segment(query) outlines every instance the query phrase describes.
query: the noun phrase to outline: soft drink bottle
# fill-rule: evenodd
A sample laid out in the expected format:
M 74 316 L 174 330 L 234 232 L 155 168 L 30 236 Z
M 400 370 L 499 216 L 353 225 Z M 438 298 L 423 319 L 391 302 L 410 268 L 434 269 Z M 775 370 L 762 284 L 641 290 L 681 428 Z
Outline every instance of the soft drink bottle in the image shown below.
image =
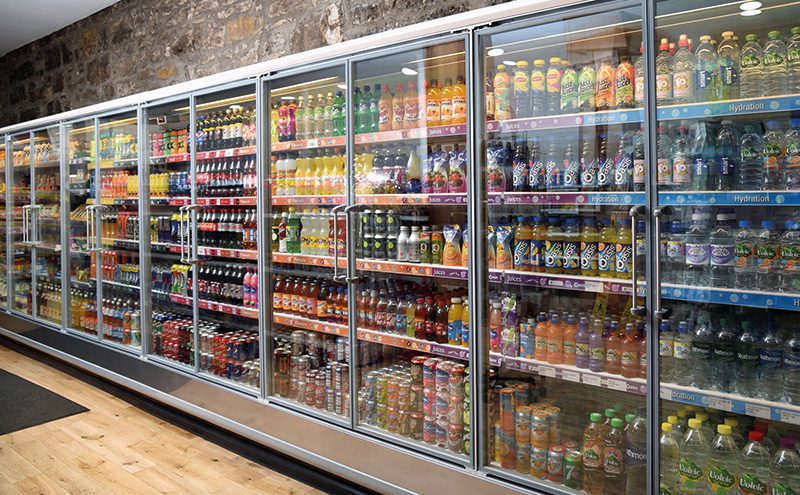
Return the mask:
M 598 165 L 595 153 L 595 143 L 591 138 L 587 138 L 582 142 L 580 157 L 580 178 L 581 188 L 585 190 L 591 190 L 596 188 L 597 184 L 597 179 Z
M 724 100 L 737 99 L 739 96 L 739 88 L 740 54 L 738 45 L 734 38 L 734 33 L 730 31 L 722 32 L 722 40 L 717 49 L 719 72 L 719 89 L 720 99 Z
M 688 330 L 687 322 L 681 321 L 678 326 L 678 330 L 674 340 L 674 361 L 673 382 L 679 385 L 688 386 L 692 384 L 692 337 Z
M 685 284 L 690 285 L 701 286 L 705 285 L 707 281 L 710 258 L 710 248 L 708 222 L 710 218 L 710 213 L 709 209 L 700 207 L 694 209 L 691 216 L 693 222 L 685 235 L 686 267 L 685 268 Z
M 604 453 L 604 428 L 602 422 L 602 417 L 600 413 L 595 412 L 590 414 L 590 421 L 584 430 L 583 437 L 583 466 L 584 470 L 583 477 L 583 490 L 591 495 L 603 495 L 604 477 L 603 465 Z
M 718 495 L 736 494 L 737 476 L 739 464 L 739 450 L 732 436 L 732 431 L 731 426 L 725 424 L 721 424 L 716 427 L 718 433 L 711 445 L 708 452 L 708 481 L 711 492 Z
M 548 190 L 561 188 L 564 184 L 563 155 L 561 154 L 560 145 L 556 139 L 552 139 L 549 144 L 547 152 L 545 156 L 544 162 L 547 188 Z
M 576 143 L 569 141 L 564 152 L 562 169 L 563 177 L 563 185 L 573 190 L 577 189 L 580 185 L 581 179 L 580 161 L 576 149 Z
M 609 110 L 615 107 L 615 100 L 614 87 L 616 70 L 610 58 L 604 58 L 601 62 L 597 70 L 596 77 L 596 89 L 595 100 L 597 111 Z
M 752 321 L 746 320 L 742 322 L 742 332 L 736 344 L 736 365 L 737 369 L 735 389 L 738 394 L 748 397 L 756 397 L 758 390 L 758 367 L 760 359 L 759 338 Z
M 784 344 L 778 331 L 777 332 L 772 323 L 769 323 L 767 331 L 761 339 L 759 364 L 760 380 L 760 396 L 765 399 L 772 401 L 778 401 L 782 398 L 783 371 L 782 367 L 783 363 L 783 356 Z
M 764 47 L 763 69 L 764 73 L 763 86 L 764 96 L 776 96 L 788 94 L 788 80 L 787 49 L 786 45 L 783 41 L 781 32 L 777 30 L 773 30 L 768 33 L 768 40 Z
M 533 68 L 530 77 L 530 90 L 531 96 L 530 115 L 536 117 L 547 115 L 547 98 L 545 61 L 541 59 L 533 60 Z
M 597 161 L 597 189 L 603 191 L 611 190 L 614 180 L 614 172 L 615 156 L 608 153 L 609 147 L 607 132 L 603 131 L 600 134 L 600 139 L 598 147 Z
M 564 334 L 564 327 L 559 316 L 555 313 L 551 318 L 548 328 L 547 347 L 547 362 L 551 364 L 562 364 L 564 360 L 563 350 Z
M 755 98 L 763 95 L 763 77 L 764 73 L 762 64 L 764 56 L 762 48 L 758 41 L 758 36 L 755 34 L 747 34 L 745 37 L 746 42 L 741 51 L 740 92 L 742 98 Z
M 725 317 L 720 320 L 720 328 L 713 346 L 714 365 L 712 369 L 713 377 L 713 385 L 714 389 L 722 392 L 731 393 L 734 389 L 734 378 L 736 371 L 736 342 L 738 337 L 735 327 L 731 325 L 730 320 Z
M 497 68 L 494 78 L 495 117 L 499 120 L 507 120 L 513 118 L 511 103 L 512 93 L 512 83 L 510 75 L 506 71 L 506 66 L 500 63 Z
M 612 374 L 620 374 L 621 358 L 621 346 L 622 340 L 618 328 L 618 324 L 616 321 L 612 321 L 611 326 L 606 334 L 604 332 L 606 356 L 605 365 L 605 371 Z
M 582 67 L 578 77 L 578 109 L 582 112 L 596 112 L 596 72 L 593 64 L 589 63 Z
M 795 439 L 791 437 L 785 437 L 780 439 L 780 450 L 773 456 L 770 468 L 770 475 L 772 495 L 787 495 L 800 493 L 800 458 L 795 450 Z
M 673 59 L 669 49 L 669 42 L 667 38 L 661 38 L 659 48 L 659 53 L 656 59 L 656 93 L 658 105 L 668 105 L 672 103 L 673 99 Z
M 662 433 L 660 437 L 659 484 L 659 492 L 665 494 L 675 494 L 678 486 L 678 466 L 680 458 L 680 452 L 678 444 L 673 433 L 673 425 L 669 422 L 665 422 L 660 425 Z
M 590 351 L 590 333 L 588 327 L 588 321 L 586 317 L 581 317 L 579 321 L 578 329 L 575 335 L 575 366 L 582 369 L 589 369 Z
M 735 216 L 732 209 L 726 209 L 720 208 L 716 216 L 717 222 L 710 234 L 710 286 L 715 287 L 731 288 L 734 287 L 735 246 L 734 234 Z
M 620 346 L 621 350 L 621 362 L 620 371 L 622 376 L 627 378 L 638 377 L 639 373 L 639 366 L 638 343 L 636 340 L 636 335 L 633 324 L 626 324 L 623 338 Z
M 679 48 L 673 59 L 673 101 L 677 104 L 683 104 L 695 102 L 695 56 L 689 49 L 689 41 L 687 35 L 681 33 L 678 44 Z
M 697 102 L 702 102 L 715 101 L 719 99 L 719 69 L 717 59 L 717 53 L 714 47 L 711 43 L 711 36 L 705 35 L 700 37 L 700 44 L 695 52 L 696 60 L 696 70 L 695 68 L 696 79 L 695 83 L 696 87 Z
M 563 72 L 561 80 L 561 85 L 560 89 L 561 93 L 560 110 L 561 114 L 573 113 L 578 110 L 578 90 L 579 84 L 578 73 L 573 65 L 570 64 L 569 61 L 562 61 Z
M 618 151 L 614 159 L 614 190 L 619 191 L 628 191 L 632 189 L 633 169 L 633 142 L 636 132 L 632 130 L 623 133 L 620 139 Z
M 569 365 L 576 365 L 576 337 L 578 330 L 578 326 L 576 318 L 574 315 L 570 314 L 563 326 L 563 363 Z
M 616 70 L 614 84 L 614 96 L 616 108 L 635 108 L 635 68 L 630 62 L 629 57 L 621 56 L 619 65 Z
M 770 481 L 770 455 L 763 443 L 764 435 L 761 431 L 751 431 L 748 437 L 749 441 L 742 451 L 739 457 L 738 478 L 738 486 L 740 495 L 757 495 L 767 493 Z
M 701 428 L 703 424 L 696 417 L 688 420 L 689 429 L 684 436 L 680 444 L 679 477 L 678 485 L 680 493 L 691 495 L 705 494 L 707 486 L 707 454 L 709 447 L 709 442 Z
M 533 233 L 530 224 L 527 223 L 525 217 L 519 215 L 514 233 L 513 250 L 513 266 L 515 270 L 524 271 L 531 271 L 530 260 L 530 245 Z
M 633 234 L 627 221 L 618 221 L 618 225 L 616 234 L 615 251 L 615 270 L 617 278 L 626 279 L 631 279 L 633 247 Z
M 643 133 L 640 128 L 640 131 L 635 133 L 633 139 L 634 143 L 633 148 L 633 174 L 632 181 L 634 191 L 644 191 L 646 187 L 647 173 L 647 165 L 645 161 L 645 150 Z
M 610 219 L 605 219 L 602 223 L 600 230 L 598 244 L 598 270 L 600 277 L 609 278 L 614 278 L 616 275 L 616 236 Z
M 618 418 L 613 418 L 610 422 L 610 428 L 605 435 L 603 455 L 604 486 L 603 495 L 626 495 L 625 448 L 626 441 L 623 429 L 624 424 L 622 419 Z
M 776 229 L 774 220 L 762 220 L 761 225 L 762 229 L 759 233 L 756 242 L 757 274 L 757 287 L 761 290 L 768 291 L 772 291 L 779 287 L 780 279 L 780 235 Z
M 597 276 L 598 272 L 598 247 L 599 233 L 595 224 L 595 219 L 591 217 L 586 217 L 583 221 L 581 232 L 580 253 L 580 269 L 582 275 L 591 276 Z
M 512 187 L 515 192 L 523 192 L 529 190 L 529 179 L 528 174 L 530 169 L 529 160 L 528 149 L 524 141 L 521 141 L 517 143 L 514 155 L 512 182 Z

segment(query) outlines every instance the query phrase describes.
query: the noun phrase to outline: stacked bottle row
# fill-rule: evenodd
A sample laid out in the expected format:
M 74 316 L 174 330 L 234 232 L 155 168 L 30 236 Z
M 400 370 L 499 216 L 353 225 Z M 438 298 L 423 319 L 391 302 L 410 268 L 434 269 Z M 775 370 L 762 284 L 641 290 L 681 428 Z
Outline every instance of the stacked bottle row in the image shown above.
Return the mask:
M 102 173 L 100 179 L 100 198 L 118 199 L 137 198 L 139 194 L 139 176 L 128 169 Z M 191 193 L 191 180 L 189 172 L 165 172 L 161 173 L 151 173 L 149 177 L 151 197 L 157 198 L 176 197 L 188 197 Z M 94 175 L 89 176 L 89 195 L 94 197 L 96 193 Z
M 257 218 L 255 208 L 222 209 L 216 208 L 205 208 L 198 215 L 198 226 L 197 239 L 198 245 L 216 248 L 253 250 L 257 249 Z
M 354 161 L 356 194 L 418 194 L 467 193 L 467 152 L 456 143 L 452 147 L 444 148 L 440 145 L 423 147 L 403 146 L 393 149 L 387 146 L 357 149 Z
M 347 287 L 333 284 L 325 279 L 305 277 L 288 277 L 276 276 L 273 288 L 273 299 L 272 306 L 274 311 L 296 315 L 319 321 L 325 321 L 330 323 L 346 325 L 348 320 Z
M 487 264 L 490 269 L 515 270 L 561 274 L 631 279 L 634 245 L 636 250 L 638 275 L 643 275 L 645 248 L 644 221 L 638 222 L 635 243 L 629 221 L 619 214 L 613 218 L 597 219 L 588 216 L 570 217 L 550 217 L 546 219 L 540 216 L 530 217 L 518 216 L 498 225 L 489 225 Z
M 52 322 L 61 324 L 61 299 L 62 297 L 60 285 L 39 281 L 37 284 L 37 310 L 39 316 Z
M 255 197 L 258 184 L 255 155 L 241 155 L 236 157 L 212 159 L 199 161 L 196 176 L 196 191 L 198 197 Z
M 270 118 L 271 126 L 271 143 L 315 139 L 338 136 L 344 136 L 346 132 L 346 104 L 344 94 L 338 90 L 335 95 L 331 91 L 325 95 L 319 92 L 314 99 L 313 93 L 298 97 L 286 96 L 272 101 Z
M 113 340 L 123 344 L 137 347 L 141 347 L 141 314 L 138 300 L 120 297 L 104 297 L 101 305 L 102 317 L 102 335 L 103 339 Z
M 421 442 L 439 447 L 458 454 L 469 454 L 471 447 L 469 439 L 469 423 L 470 408 L 468 390 L 469 371 L 465 364 L 440 358 L 419 355 L 407 356 L 396 349 L 382 347 L 383 359 L 376 360 L 380 367 L 373 365 L 362 369 L 361 387 L 358 395 L 359 418 L 363 423 Z
M 356 299 L 357 321 L 357 328 L 373 330 L 444 344 L 468 346 L 470 341 L 470 333 L 467 295 L 464 289 L 447 290 L 430 283 L 426 284 L 414 283 L 403 280 L 386 280 L 372 288 L 362 287 Z
M 180 129 L 166 130 L 162 132 L 152 133 L 149 135 L 150 143 L 150 157 L 155 158 L 168 157 L 174 155 L 185 154 L 189 152 L 189 132 L 188 127 Z
M 38 192 L 58 192 L 60 189 L 60 182 L 59 184 L 60 176 L 57 174 L 48 174 L 36 173 L 36 179 L 35 190 Z
M 326 148 L 322 149 L 272 154 L 271 166 L 271 186 L 273 196 L 314 196 L 325 195 L 344 194 L 346 177 L 345 165 L 346 157 L 342 148 Z
M 193 326 L 191 318 L 179 313 L 154 310 L 152 320 L 152 352 L 165 358 L 191 366 L 194 362 L 194 339 Z M 200 321 L 199 324 L 205 328 L 206 322 Z
M 772 292 L 800 293 L 800 223 L 795 214 L 783 223 L 783 229 L 778 229 L 776 220 L 764 219 L 760 221 L 760 229 L 755 229 L 755 220 L 745 219 L 736 220 L 737 215 L 733 208 L 717 208 L 716 221 L 712 223 L 711 208 L 697 207 L 691 210 L 691 223 L 675 219 L 665 226 L 661 240 L 662 258 L 664 262 L 664 281 L 669 283 Z
M 701 307 L 686 305 L 677 307 L 675 316 L 660 323 L 659 338 L 662 367 L 661 381 L 729 393 L 737 393 L 746 397 L 756 397 L 800 405 L 800 334 L 789 316 L 757 311 L 729 310 L 725 307 Z
M 100 132 L 99 147 L 99 155 L 101 160 L 106 161 L 114 161 L 130 159 L 135 159 L 138 155 L 138 146 L 136 137 L 129 133 L 112 129 Z M 90 146 L 92 151 L 90 156 L 94 156 L 94 141 L 92 138 Z
M 642 127 L 634 126 L 618 134 L 618 146 L 614 154 L 610 153 L 610 143 L 608 131 L 601 131 L 596 141 L 592 132 L 579 141 L 572 136 L 555 134 L 544 140 L 535 135 L 529 142 L 519 139 L 515 142 L 489 142 L 487 149 L 487 192 L 530 192 L 557 190 L 614 191 L 644 191 L 647 174 Z
M 107 213 L 101 215 L 101 237 L 104 241 L 121 240 L 138 240 L 139 236 L 139 217 L 137 213 L 128 211 L 120 211 L 113 214 Z
M 274 391 L 277 395 L 291 399 L 311 407 L 344 416 L 349 416 L 349 387 L 348 338 L 295 330 L 289 334 L 279 333 L 275 336 L 274 363 Z
M 237 105 L 232 106 L 223 111 L 212 112 L 206 115 L 198 116 L 195 124 L 197 145 L 197 151 L 201 152 L 222 149 L 235 148 L 256 145 L 256 112 L 254 108 Z
M 200 345 L 199 364 L 200 370 L 240 383 L 259 388 L 260 382 L 259 345 L 257 333 L 239 330 L 235 331 L 226 330 L 221 324 L 212 322 L 205 322 L 201 320 L 199 324 L 199 339 Z
M 257 270 L 254 266 L 233 264 L 217 265 L 205 264 L 200 266 L 198 273 L 198 295 L 201 300 L 252 308 L 258 308 L 258 275 Z
M 139 262 L 138 253 L 131 253 L 122 251 L 110 250 L 102 250 L 99 267 L 103 280 L 108 281 L 112 281 L 128 285 L 139 285 Z M 97 278 L 98 268 L 94 257 L 92 257 L 90 268 L 90 274 L 92 278 Z
M 757 34 L 746 34 L 745 44 L 739 49 L 738 38 L 733 31 L 722 32 L 722 40 L 718 47 L 716 41 L 708 34 L 700 36 L 700 44 L 695 50 L 691 39 L 685 33 L 679 36 L 677 53 L 667 38 L 661 38 L 656 64 L 656 93 L 658 104 L 682 104 L 767 96 L 778 96 L 800 92 L 800 65 L 795 54 L 800 46 L 800 28 L 791 28 L 791 38 L 787 44 L 781 32 L 777 30 L 768 31 L 768 41 L 762 45 Z
M 35 144 L 33 150 L 33 157 L 36 164 L 55 161 L 59 160 L 59 152 L 58 148 L 48 141 L 43 143 Z M 26 145 L 21 149 L 14 150 L 12 154 L 12 166 L 30 166 L 30 157 L 31 150 L 29 145 Z
M 273 214 L 272 231 L 272 252 L 281 253 L 302 254 L 320 256 L 333 256 L 338 250 L 338 256 L 342 257 L 346 256 L 346 219 L 344 215 L 339 216 L 335 224 L 333 214 L 323 210 L 313 209 L 306 209 L 299 212 L 291 206 L 288 211 L 280 214 Z
M 70 328 L 89 332 L 96 333 L 97 329 L 97 305 L 94 292 L 85 291 L 80 289 L 72 288 L 70 291 Z

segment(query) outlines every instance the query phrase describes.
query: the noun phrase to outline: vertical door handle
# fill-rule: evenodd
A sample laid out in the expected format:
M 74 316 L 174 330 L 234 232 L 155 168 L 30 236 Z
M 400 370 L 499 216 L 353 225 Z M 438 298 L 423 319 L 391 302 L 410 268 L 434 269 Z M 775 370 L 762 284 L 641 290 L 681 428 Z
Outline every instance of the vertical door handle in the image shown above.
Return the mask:
M 338 272 L 339 268 L 338 239 L 338 213 L 345 208 L 346 205 L 342 204 L 334 207 L 331 211 L 333 215 L 333 241 L 334 263 L 334 270 L 333 281 L 344 281 L 348 278 L 346 274 L 340 275 Z
M 632 280 L 632 302 L 630 311 L 633 316 L 646 316 L 646 306 L 637 304 L 638 290 L 637 271 L 636 238 L 637 216 L 645 214 L 646 210 L 644 205 L 632 206 L 629 212 L 631 226 L 632 246 L 632 268 L 631 272 Z
M 661 285 L 662 281 L 661 272 L 661 251 L 660 247 L 661 239 L 661 221 L 662 217 L 668 217 L 674 214 L 674 207 L 667 205 L 655 209 L 653 212 L 655 226 L 656 240 L 659 244 L 659 249 L 656 250 L 656 257 L 654 267 L 654 282 L 656 286 L 658 296 L 654 302 L 653 306 L 656 317 L 662 319 L 667 316 L 668 309 L 662 308 L 661 299 Z
M 188 258 L 184 261 L 188 264 L 196 264 L 200 261 L 194 252 L 194 248 L 192 240 L 193 236 L 190 239 L 190 231 L 193 235 L 197 230 L 197 215 L 196 211 L 202 207 L 202 205 L 196 204 L 185 206 L 187 217 L 185 234 Z M 189 227 L 191 222 L 191 228 Z
M 186 209 L 188 205 L 184 205 L 179 208 L 179 213 L 178 230 L 177 234 L 179 243 L 180 251 L 180 262 L 185 264 L 186 262 L 187 256 L 184 255 L 184 248 L 185 230 L 183 225 L 184 223 L 184 216 Z

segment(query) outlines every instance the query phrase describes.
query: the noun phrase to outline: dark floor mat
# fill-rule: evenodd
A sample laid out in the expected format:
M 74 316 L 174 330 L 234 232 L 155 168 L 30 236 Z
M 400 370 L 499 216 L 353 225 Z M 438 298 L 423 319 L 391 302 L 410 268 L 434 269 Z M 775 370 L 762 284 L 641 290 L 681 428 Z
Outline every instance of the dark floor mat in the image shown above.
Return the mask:
M 0 368 L 0 436 L 9 433 L 84 412 L 88 411 L 88 409 L 46 389 Z

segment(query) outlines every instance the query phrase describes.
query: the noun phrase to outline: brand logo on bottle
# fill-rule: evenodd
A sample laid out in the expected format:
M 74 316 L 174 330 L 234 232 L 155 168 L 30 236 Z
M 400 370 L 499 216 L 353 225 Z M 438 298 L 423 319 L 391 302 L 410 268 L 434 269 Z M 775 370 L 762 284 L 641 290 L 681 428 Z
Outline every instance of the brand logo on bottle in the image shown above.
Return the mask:
M 598 171 L 597 168 L 597 162 L 594 160 L 589 160 L 581 159 L 581 184 L 584 186 L 593 186 L 596 184 Z
M 733 266 L 735 263 L 735 247 L 731 245 L 710 244 L 710 261 L 713 266 Z
M 564 173 L 563 182 L 565 186 L 578 186 L 580 177 L 579 170 L 580 169 L 579 164 L 576 160 L 564 160 Z
M 598 269 L 601 271 L 611 271 L 615 269 L 615 257 L 616 253 L 614 243 L 599 242 L 598 245 Z
M 545 242 L 545 266 L 553 268 L 557 268 L 562 266 L 563 254 L 563 243 L 559 241 L 547 240 Z
M 619 273 L 626 273 L 630 272 L 631 268 L 631 262 L 632 248 L 630 244 L 616 244 L 616 271 Z
M 529 160 L 528 182 L 528 186 L 533 190 L 537 189 L 545 184 L 545 170 L 543 162 L 540 160 Z
M 531 240 L 529 246 L 530 244 L 530 260 L 529 264 L 534 267 L 540 267 L 545 265 L 544 260 L 542 257 L 542 240 Z
M 739 487 L 742 495 L 765 495 L 767 492 L 767 486 L 755 474 L 745 473 L 741 473 L 739 480 Z
M 685 479 L 689 481 L 699 481 L 703 476 L 703 470 L 691 459 L 685 458 L 681 458 L 679 464 L 679 473 L 682 481 Z
M 525 160 L 515 160 L 513 170 L 512 183 L 515 188 L 523 186 L 527 184 L 529 180 L 528 175 L 528 162 Z
M 582 270 L 596 270 L 598 262 L 597 257 L 598 256 L 597 249 L 598 251 L 597 243 L 591 242 L 582 242 L 581 247 L 580 266 Z
M 602 463 L 601 455 L 602 451 L 602 446 L 597 442 L 592 440 L 588 440 L 584 442 L 583 457 L 584 467 L 591 468 L 599 468 Z
M 514 246 L 514 258 L 513 263 L 515 267 L 522 267 L 530 265 L 530 246 L 529 241 L 525 240 L 516 240 Z
M 628 184 L 630 180 L 632 171 L 631 167 L 632 163 L 631 157 L 627 153 L 622 155 L 619 159 L 616 164 L 615 171 L 615 185 L 622 186 Z
M 606 447 L 604 454 L 604 471 L 608 474 L 622 474 L 624 467 L 621 449 L 614 447 Z
M 724 495 L 736 485 L 736 478 L 723 466 L 712 466 L 709 470 L 708 475 L 708 479 L 711 486 L 712 492 L 718 495 Z
M 566 269 L 579 269 L 579 243 L 574 241 L 565 241 L 563 249 L 563 267 Z

